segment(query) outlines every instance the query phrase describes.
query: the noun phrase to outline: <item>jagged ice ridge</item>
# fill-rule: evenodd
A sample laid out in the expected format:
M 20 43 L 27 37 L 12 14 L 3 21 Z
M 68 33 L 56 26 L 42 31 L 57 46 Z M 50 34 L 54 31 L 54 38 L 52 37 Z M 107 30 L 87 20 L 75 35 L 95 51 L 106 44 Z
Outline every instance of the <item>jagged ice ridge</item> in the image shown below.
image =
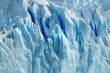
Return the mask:
M 0 0 L 0 73 L 110 73 L 110 19 L 109 0 L 103 0 L 105 1 L 97 0 Z

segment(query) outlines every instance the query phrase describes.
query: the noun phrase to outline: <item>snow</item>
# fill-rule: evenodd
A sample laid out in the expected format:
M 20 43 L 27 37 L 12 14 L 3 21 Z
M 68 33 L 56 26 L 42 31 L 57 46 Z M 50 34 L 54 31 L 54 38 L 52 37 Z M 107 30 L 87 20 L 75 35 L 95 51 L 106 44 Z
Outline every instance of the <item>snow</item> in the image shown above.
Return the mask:
M 110 27 L 110 20 L 109 22 L 110 17 L 109 14 L 110 12 L 108 4 L 108 0 L 103 1 L 97 0 L 0 0 L 0 73 L 110 73 L 110 30 L 109 25 Z

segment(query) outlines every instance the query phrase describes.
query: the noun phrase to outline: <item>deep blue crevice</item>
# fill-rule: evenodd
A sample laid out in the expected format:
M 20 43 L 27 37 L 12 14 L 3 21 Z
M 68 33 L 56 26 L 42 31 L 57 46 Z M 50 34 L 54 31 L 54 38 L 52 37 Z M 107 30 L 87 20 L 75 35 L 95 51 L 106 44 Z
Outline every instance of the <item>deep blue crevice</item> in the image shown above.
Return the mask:
M 96 38 L 98 35 L 97 29 L 95 24 L 95 29 L 94 30 Z
M 57 54 L 60 59 L 63 59 L 64 58 L 63 53 L 63 51 L 60 47 L 62 46 L 59 44 L 62 44 L 62 42 L 59 36 L 58 37 L 58 48 L 57 46 L 58 49 L 56 54 Z
M 78 37 L 79 50 L 80 57 L 79 55 L 80 58 L 79 61 L 81 63 L 79 67 L 79 69 L 81 72 L 82 73 L 87 73 L 87 65 L 88 64 L 84 63 L 85 56 L 84 55 L 84 42 L 83 38 L 81 34 L 79 34 Z
M 83 38 L 80 34 L 78 39 L 79 47 L 79 52 L 81 55 L 84 51 L 83 42 L 84 44 Z
M 75 22 L 74 18 L 71 18 L 71 19 L 73 22 L 75 27 L 76 35 L 76 41 L 78 39 L 78 35 L 80 35 L 80 32 L 77 25 L 78 25 L 76 21 Z
M 41 18 L 39 20 L 41 32 L 43 35 L 46 41 L 47 41 L 47 36 L 45 32 L 44 27 L 42 21 L 42 15 Z
M 60 45 L 61 41 L 59 35 L 56 40 L 56 44 L 58 44 L 54 46 L 54 51 L 59 58 L 61 58 L 60 55 L 61 55 L 60 50 Z
M 55 13 L 55 15 L 56 15 L 59 22 L 59 25 L 63 32 L 66 37 L 67 37 L 65 27 L 65 23 L 63 17 L 59 14 L 57 10 L 51 7 L 49 7 L 50 12 L 53 14 Z
M 96 38 L 98 36 L 97 31 L 96 25 L 94 30 L 95 34 Z
M 67 37 L 65 28 L 65 24 L 63 19 L 61 15 L 60 17 L 59 13 L 57 16 L 59 23 L 60 26 L 62 30 L 66 37 Z
M 36 22 L 35 21 L 34 15 L 29 6 L 28 9 L 27 9 L 32 21 L 35 25 Z
M 73 22 L 75 27 L 76 33 L 76 42 L 77 40 L 79 44 L 79 48 L 80 58 L 81 60 L 83 58 L 84 46 L 83 45 L 84 41 L 81 33 L 79 28 L 78 27 L 78 23 L 74 20 L 76 19 L 72 18 L 71 19 Z
M 48 29 L 50 28 L 49 24 L 50 20 L 51 19 L 47 18 L 46 19 L 45 23 Z
M 94 24 L 93 22 L 94 26 L 94 33 L 97 38 L 99 35 L 99 31 L 94 21 L 95 21 L 94 18 L 95 18 L 92 12 L 92 17 Z M 91 23 L 91 25 L 92 25 L 92 24 Z
M 84 16 L 82 12 L 83 11 L 80 11 L 81 17 L 84 18 Z
M 52 37 L 53 43 L 54 44 L 56 45 L 53 45 L 54 51 L 56 53 L 57 57 L 60 57 L 58 58 L 63 59 L 64 58 L 63 51 L 61 48 L 62 46 L 61 47 L 62 43 L 63 43 L 61 38 L 59 37 L 61 36 L 57 36 L 55 44 L 54 41 L 54 36 Z
M 55 52 L 58 56 L 59 49 L 60 39 L 58 35 L 57 40 L 57 46 L 55 48 Z

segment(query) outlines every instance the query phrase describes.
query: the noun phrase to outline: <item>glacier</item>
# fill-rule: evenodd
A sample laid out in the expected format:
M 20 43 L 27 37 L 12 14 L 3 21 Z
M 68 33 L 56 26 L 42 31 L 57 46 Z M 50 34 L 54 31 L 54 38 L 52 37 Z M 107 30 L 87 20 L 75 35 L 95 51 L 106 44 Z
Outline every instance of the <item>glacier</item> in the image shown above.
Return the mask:
M 0 0 L 0 73 L 110 73 L 110 20 L 110 0 L 56 0 Z

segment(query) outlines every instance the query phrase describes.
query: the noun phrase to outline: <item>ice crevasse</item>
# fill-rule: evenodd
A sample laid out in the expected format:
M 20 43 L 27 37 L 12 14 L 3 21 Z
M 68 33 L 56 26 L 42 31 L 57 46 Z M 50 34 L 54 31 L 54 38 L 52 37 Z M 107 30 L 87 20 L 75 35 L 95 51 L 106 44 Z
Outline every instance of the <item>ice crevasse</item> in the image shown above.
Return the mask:
M 105 0 L 105 2 L 100 0 L 0 0 L 0 73 L 110 73 L 110 16 L 109 14 L 110 12 L 108 4 L 109 0 Z

